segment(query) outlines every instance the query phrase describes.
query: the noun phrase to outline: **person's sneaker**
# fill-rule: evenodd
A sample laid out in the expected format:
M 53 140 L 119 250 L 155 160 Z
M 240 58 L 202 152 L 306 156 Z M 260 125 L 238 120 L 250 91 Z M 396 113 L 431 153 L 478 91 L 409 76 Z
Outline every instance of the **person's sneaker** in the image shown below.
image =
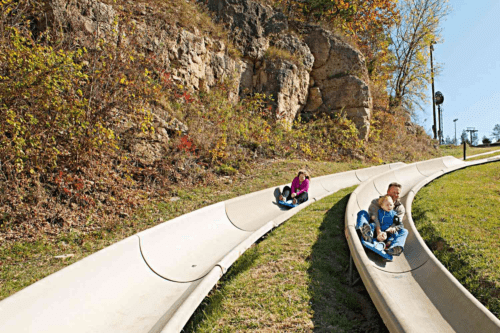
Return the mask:
M 394 256 L 399 256 L 403 251 L 402 247 L 400 246 L 397 246 L 390 248 L 386 250 L 386 254 L 387 253 Z
M 373 241 L 373 239 L 371 235 L 371 229 L 369 225 L 367 224 L 363 224 L 361 228 L 361 234 L 365 242 L 372 243 Z

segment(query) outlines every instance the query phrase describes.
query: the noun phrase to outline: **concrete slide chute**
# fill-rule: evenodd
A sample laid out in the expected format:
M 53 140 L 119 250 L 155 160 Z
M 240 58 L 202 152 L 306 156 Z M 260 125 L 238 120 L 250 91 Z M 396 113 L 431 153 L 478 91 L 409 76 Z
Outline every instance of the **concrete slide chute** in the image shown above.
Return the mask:
M 0 333 L 39 332 L 63 333 L 72 332 L 149 332 L 161 318 L 174 312 L 197 286 L 201 282 L 185 283 L 175 283 L 161 278 L 146 266 L 139 250 L 139 239 L 136 234 L 67 267 L 45 278 L 0 302 Z
M 395 180 L 402 185 L 402 192 L 408 192 L 409 188 L 415 183 L 419 181 L 422 177 L 422 175 L 419 171 L 417 167 L 416 163 L 408 165 L 404 168 L 399 169 L 394 171 Z
M 270 188 L 231 199 L 226 202 L 226 213 L 229 219 L 237 228 L 247 231 L 254 231 L 260 228 L 269 221 L 273 221 L 277 226 L 281 223 L 297 212 L 297 210 L 302 209 L 316 200 L 318 200 L 343 188 L 349 187 L 360 183 L 360 178 L 365 179 L 370 175 L 376 174 L 393 169 L 396 169 L 406 164 L 398 162 L 396 163 L 338 173 L 311 179 L 309 194 L 309 201 L 291 210 L 280 208 L 277 204 L 277 199 L 279 192 L 286 185 L 290 185 L 290 183 Z
M 340 189 L 352 186 L 353 185 L 361 183 L 356 175 L 356 171 L 352 170 L 353 171 L 349 171 L 336 174 L 319 177 L 314 179 L 314 183 L 320 183 L 327 192 L 332 193 L 336 192 Z
M 410 205 L 415 186 L 451 170 L 471 165 L 452 158 L 443 158 L 411 164 L 397 163 L 334 174 L 311 179 L 309 201 L 289 210 L 282 209 L 276 204 L 277 186 L 209 206 L 168 221 L 123 240 L 53 274 L 9 297 L 0 302 L 0 333 L 25 332 L 179 332 L 214 285 L 241 254 L 266 233 L 312 203 L 340 189 L 360 184 L 350 197 L 346 211 L 346 235 L 351 252 L 359 272 L 385 322 L 392 332 L 412 331 L 419 332 L 434 332 L 461 331 L 457 327 L 476 327 L 473 331 L 493 332 L 500 327 L 470 294 L 464 297 L 456 295 L 466 294 L 451 281 L 440 265 L 424 246 L 417 232 L 412 229 L 411 213 L 403 222 L 410 232 L 404 254 L 391 262 L 382 262 L 374 255 L 365 252 L 354 227 L 358 210 L 367 208 L 372 199 L 386 193 L 388 184 L 393 181 L 403 183 L 404 205 Z M 455 316 L 448 310 L 458 302 L 475 306 L 468 311 L 479 319 L 470 321 L 464 316 L 450 320 Z M 442 291 L 454 296 L 452 300 L 442 297 Z M 489 320 L 490 326 L 482 323 Z
M 316 200 L 341 188 L 359 184 L 354 170 L 349 172 L 312 179 L 309 201 L 293 209 L 283 210 L 277 207 L 274 187 L 206 207 L 171 220 L 130 237 L 91 255 L 35 283 L 0 302 L 0 333 L 33 332 L 122 332 L 127 333 L 148 332 L 180 332 L 185 324 L 203 299 L 237 258 L 255 242 L 273 228 Z M 392 166 L 370 167 L 371 172 Z
M 385 164 L 376 168 L 377 169 L 373 168 L 360 169 L 355 171 L 356 175 L 360 182 L 362 182 L 374 176 L 387 171 L 391 170 L 391 166 L 389 164 Z
M 204 276 L 228 253 L 241 242 L 250 236 L 251 232 L 238 229 L 230 222 L 226 214 L 224 203 L 218 203 L 182 216 L 139 233 L 141 252 L 148 266 L 156 273 L 166 279 L 177 282 L 189 282 L 197 280 Z
M 376 175 L 362 183 L 352 194 L 348 203 L 345 216 L 346 235 L 352 256 L 361 277 L 372 299 L 388 328 L 392 332 L 500 332 L 500 321 L 494 316 L 465 289 L 442 265 L 427 247 L 415 228 L 411 215 L 411 204 L 415 195 L 421 187 L 444 174 L 462 168 L 486 162 L 486 160 L 471 163 L 467 163 L 451 157 L 446 157 L 407 165 L 396 170 Z M 392 176 L 403 185 L 401 200 L 407 211 L 403 222 L 409 233 L 403 254 L 395 257 L 393 261 L 385 261 L 379 256 L 364 249 L 355 228 L 357 214 L 360 208 L 367 210 L 370 200 L 378 196 L 373 187 L 386 191 Z
M 429 161 L 417 162 L 416 165 L 418 170 L 422 175 L 426 177 L 434 174 L 439 171 L 443 170 L 447 168 L 445 164 L 444 163 L 443 158 L 436 158 L 438 159 L 427 160 Z

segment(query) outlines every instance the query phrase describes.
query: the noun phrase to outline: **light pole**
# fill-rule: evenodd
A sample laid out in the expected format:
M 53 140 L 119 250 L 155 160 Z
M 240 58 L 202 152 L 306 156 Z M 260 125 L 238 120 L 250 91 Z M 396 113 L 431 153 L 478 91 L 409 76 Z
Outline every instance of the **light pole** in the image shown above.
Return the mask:
M 433 60 L 432 54 L 433 48 L 434 41 L 431 41 L 430 46 L 430 52 L 431 72 L 431 78 L 432 92 L 432 96 L 433 116 L 433 123 L 434 121 L 433 130 L 434 139 L 438 138 L 437 137 L 437 129 L 435 104 L 435 100 L 434 81 Z
M 453 120 L 455 127 L 455 141 L 454 142 L 456 146 L 457 144 L 456 129 L 456 121 L 459 119 L 455 119 Z
M 438 105 L 439 115 L 439 129 L 438 134 L 439 140 L 439 144 L 443 144 L 443 128 L 442 123 L 443 125 L 442 114 L 442 110 L 441 105 L 444 101 L 444 95 L 439 91 L 438 90 L 435 94 L 434 98 L 435 100 L 435 104 Z

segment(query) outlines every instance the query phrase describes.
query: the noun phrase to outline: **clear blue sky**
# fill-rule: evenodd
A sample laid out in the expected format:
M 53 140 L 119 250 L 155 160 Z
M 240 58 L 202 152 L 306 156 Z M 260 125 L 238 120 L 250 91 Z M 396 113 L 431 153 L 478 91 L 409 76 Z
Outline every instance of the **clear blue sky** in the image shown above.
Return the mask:
M 454 119 L 459 119 L 456 123 L 457 139 L 461 134 L 463 129 L 475 126 L 480 142 L 484 136 L 490 137 L 495 124 L 500 124 L 500 0 L 454 0 L 450 2 L 453 9 L 451 13 L 441 25 L 442 30 L 443 43 L 434 46 L 433 58 L 434 62 L 438 62 L 442 68 L 440 76 L 435 79 L 435 91 L 440 91 L 444 94 L 443 113 L 443 124 L 444 138 L 449 135 L 453 139 L 455 135 Z M 425 112 L 419 115 L 419 123 L 425 128 L 428 133 L 432 133 L 431 127 L 433 123 L 431 100 L 425 107 Z M 429 99 L 431 99 L 431 86 L 429 84 Z

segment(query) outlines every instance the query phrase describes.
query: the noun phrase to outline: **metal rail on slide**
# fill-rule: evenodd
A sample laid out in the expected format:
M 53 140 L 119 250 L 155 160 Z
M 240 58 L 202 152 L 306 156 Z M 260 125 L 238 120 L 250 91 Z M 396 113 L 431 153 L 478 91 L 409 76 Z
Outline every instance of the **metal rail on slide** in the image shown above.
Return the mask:
M 361 278 L 386 325 L 391 332 L 500 332 L 500 321 L 476 299 L 448 272 L 427 247 L 414 225 L 411 214 L 411 205 L 416 193 L 425 185 L 446 173 L 471 166 L 500 160 L 497 157 L 470 162 L 464 162 L 451 157 L 446 157 L 407 165 L 401 168 L 376 175 L 362 183 L 351 195 L 347 205 L 345 216 L 345 231 L 352 257 Z M 374 253 L 366 252 L 355 229 L 357 213 L 361 210 L 367 210 L 371 200 L 386 193 L 388 184 L 396 180 L 403 185 L 401 200 L 406 209 L 406 215 L 403 222 L 409 233 L 403 254 L 394 258 L 393 262 L 385 261 Z
M 0 302 L 0 333 L 39 332 L 107 332 L 135 333 L 142 332 L 179 332 L 214 285 L 240 255 L 262 236 L 310 204 L 343 188 L 358 184 L 377 174 L 402 167 L 404 162 L 339 173 L 312 179 L 309 191 L 310 200 L 291 210 L 281 210 L 276 204 L 277 186 L 205 207 L 171 220 L 132 236 L 87 257 L 33 284 Z

